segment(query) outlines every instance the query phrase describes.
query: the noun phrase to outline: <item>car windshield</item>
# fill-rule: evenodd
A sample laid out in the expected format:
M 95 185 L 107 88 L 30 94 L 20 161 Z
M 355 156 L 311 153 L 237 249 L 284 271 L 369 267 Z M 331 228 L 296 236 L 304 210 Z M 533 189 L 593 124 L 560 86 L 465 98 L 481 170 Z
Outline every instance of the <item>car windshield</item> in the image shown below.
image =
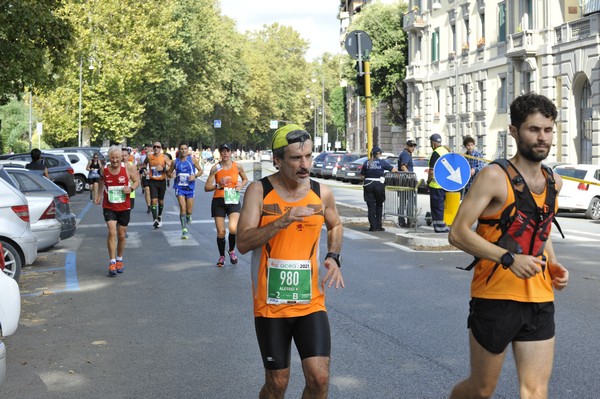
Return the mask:
M 586 175 L 587 171 L 585 170 L 570 168 L 565 168 L 559 167 L 555 169 L 556 173 L 562 176 L 570 177 L 578 179 L 584 179 Z
M 341 157 L 341 155 L 337 154 L 331 154 L 326 157 L 325 162 L 337 162 Z
M 414 166 L 423 167 L 427 167 L 428 165 L 428 160 L 424 159 L 413 159 L 413 164 Z

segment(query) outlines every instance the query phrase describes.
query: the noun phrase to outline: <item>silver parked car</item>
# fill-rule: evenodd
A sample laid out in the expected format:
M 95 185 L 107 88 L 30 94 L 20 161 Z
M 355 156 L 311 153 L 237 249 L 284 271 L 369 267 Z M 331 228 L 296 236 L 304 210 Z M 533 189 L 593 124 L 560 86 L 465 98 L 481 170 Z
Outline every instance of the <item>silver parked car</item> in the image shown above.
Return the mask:
M 16 188 L 27 195 L 31 193 L 44 191 L 53 195 L 56 211 L 56 219 L 61 223 L 61 228 L 60 239 L 63 240 L 71 237 L 75 234 L 77 221 L 76 216 L 71 209 L 70 199 L 67 193 L 59 186 L 39 174 L 23 168 L 5 165 L 4 169 L 16 184 Z
M 5 266 L 4 259 L 0 258 L 0 336 L 8 336 L 14 333 L 17 328 L 20 316 L 21 301 L 19 287 L 16 281 L 7 276 L 3 272 Z M 6 380 L 6 348 L 2 341 L 0 341 L 0 386 Z M 2 243 L 0 245 L 0 252 L 3 248 Z
M 37 237 L 31 232 L 30 222 L 29 207 L 25 196 L 13 186 L 7 182 L 4 178 L 0 178 L 0 221 L 0 242 L 3 246 L 2 255 L 5 265 L 4 273 L 16 280 L 19 278 L 22 266 L 31 264 L 37 259 Z M 0 165 L 0 176 L 6 173 Z

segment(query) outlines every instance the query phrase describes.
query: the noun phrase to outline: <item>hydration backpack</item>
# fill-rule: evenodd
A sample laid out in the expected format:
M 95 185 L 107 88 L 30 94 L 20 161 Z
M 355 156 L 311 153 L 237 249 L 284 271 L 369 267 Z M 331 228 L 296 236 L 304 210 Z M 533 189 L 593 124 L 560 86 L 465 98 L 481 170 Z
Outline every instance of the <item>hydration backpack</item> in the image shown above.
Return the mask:
M 543 255 L 546 242 L 550 234 L 553 221 L 563 238 L 562 230 L 555 219 L 555 208 L 557 193 L 552 169 L 542 164 L 542 168 L 547 180 L 545 201 L 542 207 L 538 206 L 523 177 L 511 162 L 505 159 L 498 159 L 491 163 L 500 166 L 508 176 L 515 200 L 504 209 L 498 219 L 478 219 L 478 223 L 494 226 L 502 232 L 495 244 L 516 254 L 525 254 L 537 257 Z M 482 258 L 475 257 L 472 263 L 462 270 L 471 270 Z M 496 263 L 487 281 L 490 279 L 500 264 Z

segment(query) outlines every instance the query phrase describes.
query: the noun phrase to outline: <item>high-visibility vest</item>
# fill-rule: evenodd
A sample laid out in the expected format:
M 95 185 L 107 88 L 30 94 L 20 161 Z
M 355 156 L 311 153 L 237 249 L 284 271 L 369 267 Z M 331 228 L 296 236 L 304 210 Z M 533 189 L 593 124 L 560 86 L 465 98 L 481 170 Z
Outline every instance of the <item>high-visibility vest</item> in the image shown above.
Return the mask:
M 436 148 L 432 154 L 433 157 L 433 153 L 437 153 L 440 157 L 450 152 L 446 149 L 446 147 L 441 145 Z M 443 188 L 436 182 L 435 177 L 429 182 L 429 187 L 439 189 Z M 430 159 L 431 161 L 431 156 Z

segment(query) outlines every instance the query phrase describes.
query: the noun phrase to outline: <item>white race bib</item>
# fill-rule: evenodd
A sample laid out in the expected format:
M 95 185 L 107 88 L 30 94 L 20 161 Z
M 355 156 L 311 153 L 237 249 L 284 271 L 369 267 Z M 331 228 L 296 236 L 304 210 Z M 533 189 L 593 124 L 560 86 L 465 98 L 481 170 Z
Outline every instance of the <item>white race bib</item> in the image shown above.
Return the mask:
M 310 260 L 284 260 L 268 258 L 267 263 L 267 304 L 309 304 L 312 298 L 311 269 L 311 264 Z
M 112 186 L 108 187 L 108 201 L 111 203 L 115 204 L 124 203 L 126 198 L 125 194 L 123 190 L 125 186 Z
M 236 188 L 231 188 L 225 187 L 224 190 L 224 198 L 225 204 L 239 204 L 240 196 L 240 192 L 235 189 Z
M 178 175 L 178 186 L 186 187 L 189 186 L 189 178 L 190 174 L 186 173 L 182 173 Z

